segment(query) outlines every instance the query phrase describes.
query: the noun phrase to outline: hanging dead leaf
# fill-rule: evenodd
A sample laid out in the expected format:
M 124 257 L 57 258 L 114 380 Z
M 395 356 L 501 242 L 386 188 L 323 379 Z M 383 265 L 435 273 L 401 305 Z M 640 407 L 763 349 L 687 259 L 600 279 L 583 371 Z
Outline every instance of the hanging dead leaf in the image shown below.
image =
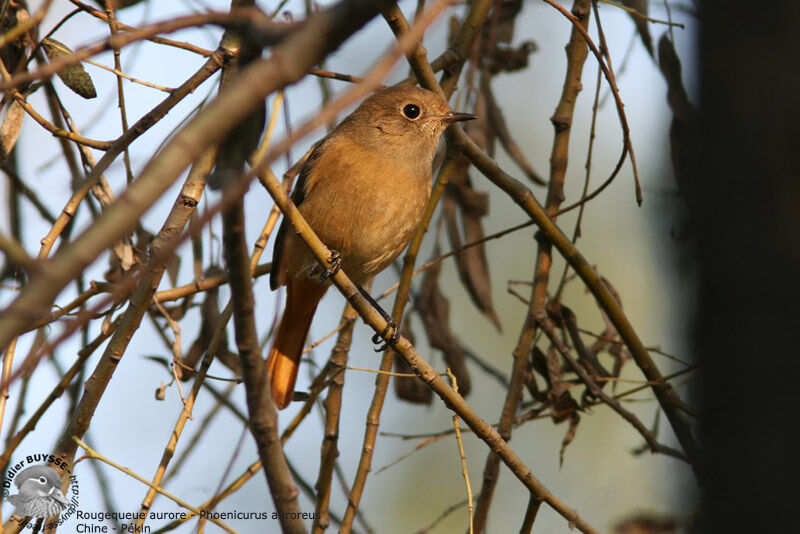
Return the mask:
M 488 81 L 482 83 L 482 91 L 486 98 L 486 110 L 489 123 L 494 132 L 504 149 L 531 181 L 539 185 L 546 185 L 547 181 L 538 174 L 533 168 L 511 135 L 506 124 L 502 111 L 496 101 L 487 77 L 483 77 Z
M 4 162 L 11 152 L 17 141 L 25 115 L 23 108 L 19 102 L 4 95 L 0 105 L 5 114 L 0 130 L 0 163 Z M 25 70 L 25 62 L 29 39 L 26 33 L 5 44 L 0 50 L 0 58 L 7 71 L 14 73 Z M 0 34 L 6 36 L 13 27 L 26 22 L 30 19 L 28 12 L 20 3 L 4 3 L 4 15 L 0 20 Z
M 609 372 L 602 366 L 596 354 L 585 345 L 581 337 L 576 316 L 567 306 L 560 305 L 559 310 L 564 326 L 568 333 L 574 349 L 578 356 L 578 361 L 593 378 L 607 378 L 611 376 Z M 599 385 L 601 389 L 606 385 L 607 381 L 600 381 Z
M 674 519 L 668 518 L 659 518 L 640 515 L 636 515 L 638 516 L 627 519 L 615 527 L 614 534 L 677 534 L 679 531 L 680 523 Z M 679 532 L 690 532 L 693 530 L 686 525 L 684 525 Z
M 15 100 L 8 105 L 6 113 L 0 128 L 0 163 L 4 162 L 13 149 L 19 136 L 25 115 L 24 109 L 20 103 Z
M 467 396 L 471 390 L 471 380 L 466 365 L 464 350 L 456 338 L 452 333 L 449 321 L 449 302 L 439 289 L 438 280 L 441 269 L 441 263 L 437 263 L 425 272 L 419 295 L 415 301 L 415 306 L 421 319 L 431 346 L 442 351 L 447 365 L 457 380 L 459 387 L 459 393 L 463 396 Z M 433 255 L 439 255 L 438 246 Z
M 27 52 L 30 44 L 30 33 L 26 32 L 17 36 L 17 38 L 5 43 L 0 49 L 0 57 L 6 69 L 11 73 L 16 73 L 26 69 Z M 29 21 L 30 16 L 24 2 L 3 2 L 3 12 L 4 16 L 0 19 L 0 34 L 4 35 L 4 38 L 8 36 L 11 29 L 18 25 L 23 24 Z
M 536 43 L 532 41 L 525 41 L 516 47 L 497 44 L 490 57 L 485 58 L 486 67 L 491 75 L 495 75 L 502 72 L 512 72 L 525 69 L 529 66 L 530 59 L 530 55 L 538 50 Z
M 698 213 L 703 200 L 698 192 L 695 174 L 700 167 L 698 163 L 701 159 L 700 124 L 698 111 L 691 103 L 682 82 L 681 62 L 670 39 L 665 35 L 659 40 L 659 62 L 661 71 L 667 83 L 667 101 L 673 113 L 673 118 L 670 129 L 671 158 L 676 181 L 681 195 L 687 203 L 690 213 Z
M 629 13 L 632 20 L 642 41 L 650 56 L 654 56 L 652 37 L 649 31 L 649 21 L 633 13 Z M 649 12 L 648 1 L 646 0 L 621 0 L 622 4 L 632 9 L 642 15 L 647 16 Z
M 63 68 L 56 74 L 68 88 L 80 96 L 86 99 L 91 99 L 96 98 L 97 94 L 91 78 L 81 63 Z M 49 61 L 53 61 L 59 58 L 71 55 L 73 53 L 71 49 L 62 43 L 52 38 L 47 38 L 42 41 L 42 46 Z
M 604 351 L 611 355 L 614 359 L 614 364 L 612 369 L 611 376 L 618 377 L 624 364 L 629 358 L 622 343 L 616 342 L 621 339 L 614 325 L 603 309 L 599 307 L 600 312 L 605 325 L 605 330 L 600 334 L 600 338 L 595 341 L 589 348 L 592 353 L 597 354 Z M 601 280 L 621 309 L 623 306 L 620 295 L 614 287 L 606 278 L 601 276 Z M 611 389 L 616 390 L 617 384 L 615 381 Z
M 484 237 L 481 218 L 488 213 L 488 194 L 473 190 L 467 174 L 468 162 L 459 160 L 450 181 L 443 203 L 443 207 L 449 239 L 453 248 L 460 248 L 466 242 L 476 241 Z M 472 301 L 483 314 L 501 331 L 501 325 L 493 307 L 492 298 L 491 281 L 485 248 L 483 244 L 466 249 L 454 257 L 458 270 L 459 277 Z M 458 222 L 457 210 L 461 213 L 461 226 Z
M 395 393 L 399 398 L 411 403 L 418 404 L 430 405 L 433 399 L 433 392 L 419 377 L 395 377 L 393 380 Z M 408 374 L 414 374 L 413 371 L 402 357 L 395 356 L 395 371 L 399 373 Z M 401 334 L 415 344 L 415 338 L 410 327 L 410 317 L 407 317 L 401 328 Z
M 119 241 L 112 246 L 113 254 L 109 254 L 109 269 L 103 274 L 106 280 L 113 283 L 120 281 L 122 275 L 137 265 L 141 265 L 146 262 L 149 246 L 155 235 L 141 227 L 136 230 L 135 237 L 135 246 L 131 241 L 131 237 L 126 237 Z
M 116 10 L 122 9 L 138 4 L 144 0 L 111 0 L 110 3 L 112 8 Z M 106 9 L 106 0 L 94 0 L 102 9 Z
M 571 424 L 565 436 L 560 455 L 563 461 L 563 452 L 574 436 L 574 430 L 573 425 L 578 426 L 575 420 L 578 416 L 579 407 L 569 392 L 571 385 L 561 380 L 562 371 L 560 363 L 551 349 L 549 356 L 545 354 L 535 345 L 531 353 L 530 364 L 523 382 L 534 399 L 550 409 L 552 420 L 557 424 L 570 418 Z M 542 376 L 548 386 L 544 392 L 538 386 L 535 379 L 535 374 Z
M 570 418 L 570 424 L 563 438 L 559 452 L 559 465 L 563 466 L 566 449 L 571 444 L 575 437 L 579 422 L 580 422 L 580 417 L 577 412 L 573 412 Z
M 119 260 L 122 271 L 129 271 L 135 262 L 134 259 L 134 255 L 132 247 L 128 239 L 124 239 L 114 244 L 113 248 L 114 252 Z
M 24 226 L 21 205 L 22 190 L 19 182 L 15 180 L 13 176 L 17 170 L 17 152 L 12 152 L 4 170 L 10 178 L 5 200 L 4 221 L 8 226 L 12 238 L 19 243 L 24 243 L 23 230 Z M 2 263 L 0 267 L 0 283 L 8 279 L 16 287 L 23 287 L 28 279 L 29 274 L 27 270 L 30 266 L 22 262 L 17 262 L 9 255 L 4 254 Z
M 579 406 L 570 393 L 571 384 L 563 380 L 563 370 L 560 359 L 555 349 L 552 347 L 544 354 L 544 360 L 545 370 L 544 376 L 548 383 L 549 388 L 547 393 L 548 403 L 553 421 L 557 424 L 571 417 L 571 415 L 579 410 Z
M 483 31 L 482 41 L 493 44 L 498 42 L 509 43 L 513 40 L 516 19 L 522 9 L 523 4 L 522 0 L 501 0 L 494 2 L 490 16 L 490 23 L 484 26 Z
M 547 395 L 540 389 L 535 376 L 537 372 L 543 376 L 546 371 L 546 366 L 545 357 L 535 345 L 525 371 L 523 379 L 523 383 L 533 399 L 542 403 L 546 403 L 547 399 Z
M 181 258 L 176 254 L 171 256 L 167 262 L 166 268 L 166 272 L 170 281 L 170 282 L 173 287 L 177 285 L 178 279 L 181 263 Z

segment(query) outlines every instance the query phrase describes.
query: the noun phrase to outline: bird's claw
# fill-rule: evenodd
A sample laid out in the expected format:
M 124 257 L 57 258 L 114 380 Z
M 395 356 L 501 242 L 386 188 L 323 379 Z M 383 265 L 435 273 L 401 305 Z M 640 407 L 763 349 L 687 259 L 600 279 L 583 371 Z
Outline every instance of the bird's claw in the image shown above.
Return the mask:
M 377 333 L 372 336 L 372 343 L 378 345 L 378 346 L 374 348 L 375 352 L 381 352 L 385 350 L 390 346 L 395 346 L 400 338 L 400 330 L 398 325 L 391 317 L 387 321 L 387 325 L 381 333 Z M 390 335 L 387 334 L 391 331 Z
M 331 249 L 330 254 L 329 260 L 330 266 L 321 273 L 319 280 L 320 285 L 324 284 L 326 281 L 336 275 L 341 268 L 342 261 L 341 259 L 341 255 L 338 251 Z

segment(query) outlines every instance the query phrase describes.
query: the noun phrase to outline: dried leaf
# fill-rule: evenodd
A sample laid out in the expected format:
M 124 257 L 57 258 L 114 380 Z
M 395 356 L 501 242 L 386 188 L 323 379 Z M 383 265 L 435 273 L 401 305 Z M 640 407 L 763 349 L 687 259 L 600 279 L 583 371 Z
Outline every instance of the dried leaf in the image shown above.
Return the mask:
M 535 377 L 536 372 L 542 373 L 545 368 L 545 357 L 535 345 L 525 371 L 523 379 L 523 383 L 533 399 L 540 402 L 545 403 L 547 399 L 546 394 L 541 391 Z
M 551 399 L 550 405 L 552 421 L 557 424 L 571 418 L 573 414 L 579 410 L 579 406 L 568 390 L 564 389 L 559 393 L 555 393 L 562 388 L 557 388 L 551 391 L 550 397 Z M 559 385 L 569 385 L 564 382 L 559 382 Z
M 668 86 L 667 101 L 673 113 L 673 118 L 670 129 L 671 158 L 677 184 L 681 194 L 687 203 L 690 213 L 697 213 L 702 200 L 698 192 L 694 174 L 699 167 L 701 157 L 700 130 L 698 112 L 691 103 L 682 82 L 681 64 L 671 41 L 664 34 L 659 42 L 659 60 L 660 68 Z
M 398 377 L 393 380 L 395 393 L 397 397 L 411 403 L 418 404 L 430 405 L 433 399 L 433 392 L 419 377 Z M 395 357 L 395 371 L 399 373 L 413 374 L 413 371 L 403 358 Z M 415 344 L 415 338 L 410 328 L 410 320 L 407 318 L 401 329 L 401 334 Z
M 648 21 L 640 17 L 630 14 L 641 40 L 651 57 L 654 55 L 652 40 L 652 37 L 649 31 Z M 641 14 L 647 16 L 649 12 L 648 4 L 648 0 L 622 0 L 622 4 L 623 4 Z
M 116 10 L 122 9 L 128 7 L 138 4 L 144 0 L 111 0 L 110 3 L 112 8 Z M 102 9 L 106 9 L 106 0 L 95 0 L 95 3 L 99 5 Z
M 133 249 L 128 239 L 127 238 L 114 244 L 113 249 L 119 261 L 121 267 L 124 272 L 130 270 L 135 263 Z
M 466 366 L 464 350 L 451 331 L 449 321 L 449 302 L 439 289 L 438 280 L 441 270 L 441 263 L 438 263 L 426 271 L 419 295 L 415 302 L 415 306 L 418 311 L 431 346 L 442 351 L 446 362 L 457 380 L 459 388 L 459 393 L 463 396 L 467 396 L 471 389 L 471 380 Z M 433 255 L 439 255 L 438 246 Z
M 665 33 L 659 41 L 659 66 L 667 84 L 668 90 L 667 101 L 676 119 L 682 122 L 688 122 L 696 120 L 697 116 L 697 111 L 690 102 L 687 94 L 682 82 L 682 66 L 673 44 Z
M 531 357 L 529 363 L 529 369 L 536 372 L 546 380 L 548 384 L 548 390 L 549 388 L 549 376 L 547 368 L 548 364 L 546 355 L 541 350 L 535 344 L 531 352 Z M 536 399 L 540 401 L 544 399 Z
M 91 99 L 97 96 L 96 91 L 90 76 L 85 70 L 82 64 L 78 63 L 64 68 L 57 72 L 57 75 L 68 88 L 80 96 L 86 99 Z M 47 38 L 42 41 L 42 46 L 48 58 L 51 62 L 61 57 L 70 55 L 74 52 L 64 44 L 52 38 Z
M 467 174 L 467 162 L 459 160 L 451 178 L 445 197 L 443 207 L 449 238 L 453 248 L 459 248 L 466 242 L 476 241 L 484 237 L 481 218 L 488 213 L 488 194 L 473 190 Z M 460 278 L 472 301 L 485 316 L 501 331 L 501 325 L 493 307 L 492 298 L 491 281 L 484 244 L 466 249 L 454 257 Z M 456 211 L 460 211 L 462 224 L 460 229 Z
M 222 189 L 232 182 L 243 172 L 246 162 L 257 148 L 266 123 L 266 104 L 262 101 L 226 135 L 221 144 L 214 171 L 208 176 L 207 181 L 208 186 L 213 189 Z M 222 73 L 221 88 L 226 88 L 239 74 L 245 66 L 261 57 L 262 50 L 247 39 L 243 38 L 237 55 L 235 59 L 227 63 Z
M 569 426 L 562 441 L 560 450 L 559 451 L 559 465 L 563 466 L 566 449 L 569 445 L 574 440 L 579 422 L 580 422 L 580 415 L 574 411 L 571 417 Z
M 105 279 L 110 282 L 115 283 L 119 281 L 124 272 L 128 271 L 138 264 L 145 264 L 149 246 L 155 235 L 140 227 L 136 232 L 136 243 L 132 246 L 130 237 L 125 237 L 114 245 L 112 249 L 114 253 L 109 256 L 109 268 L 104 274 Z
M 492 52 L 490 57 L 487 57 L 485 61 L 487 70 L 493 75 L 503 72 L 512 72 L 525 69 L 529 66 L 530 54 L 537 51 L 538 47 L 534 41 L 524 41 L 517 48 L 498 44 Z
M 624 521 L 616 526 L 614 532 L 617 534 L 678 534 L 680 525 L 679 522 L 670 518 L 659 518 L 641 515 L 637 515 Z M 687 532 L 692 530 L 680 528 L 681 532 Z
M 490 16 L 490 24 L 485 25 L 483 31 L 483 41 L 488 42 L 493 44 L 498 42 L 509 43 L 513 40 L 515 20 L 521 11 L 523 5 L 522 0 L 502 0 L 494 2 Z
M 18 139 L 25 115 L 24 109 L 20 103 L 15 100 L 9 104 L 6 114 L 0 127 L 0 164 L 6 159 L 13 149 Z
M 173 287 L 177 285 L 178 277 L 180 269 L 181 263 L 181 258 L 177 254 L 173 254 L 169 259 L 166 266 L 166 270 L 169 280 Z
M 522 151 L 512 137 L 506 124 L 505 119 L 500 108 L 495 99 L 489 83 L 488 78 L 484 77 L 486 81 L 482 83 L 481 90 L 485 96 L 487 117 L 490 125 L 504 149 L 531 181 L 539 185 L 545 185 L 547 182 L 533 168 L 530 164 Z
M 586 347 L 580 335 L 576 315 L 567 307 L 562 305 L 560 308 L 560 313 L 575 351 L 578 355 L 579 362 L 587 371 L 593 377 L 607 378 L 611 376 L 609 372 L 605 369 L 599 361 L 595 352 Z M 604 381 L 598 385 L 602 388 L 608 383 Z
M 0 50 L 0 58 L 8 71 L 12 73 L 16 73 L 22 70 L 26 70 L 27 51 L 30 38 L 28 33 L 24 33 L 18 37 L 13 41 L 7 42 Z M 3 2 L 4 15 L 0 20 L 0 34 L 5 36 L 13 27 L 27 22 L 30 18 L 29 13 L 22 2 Z
M 547 394 L 548 400 L 548 404 L 551 410 L 553 422 L 557 424 L 569 418 L 579 410 L 579 406 L 570 393 L 571 384 L 565 382 L 562 378 L 563 373 L 560 358 L 553 347 L 545 354 L 545 377 L 549 385 L 549 390 Z
M 105 176 L 101 175 L 99 179 L 91 186 L 92 193 L 104 209 L 114 204 L 115 196 Z
M 111 314 L 106 314 L 103 319 L 102 323 L 101 324 L 101 331 L 104 335 L 108 335 L 111 331 L 111 325 L 112 323 L 111 318 Z
M 645 442 L 632 450 L 632 454 L 636 456 L 653 451 L 648 443 Z M 650 429 L 651 433 L 655 436 L 657 436 L 659 431 L 661 410 L 657 410 L 655 413 L 654 420 L 653 424 Z
M 624 346 L 620 343 L 613 343 L 606 340 L 619 340 L 621 339 L 614 325 L 601 306 L 600 309 L 601 315 L 605 324 L 605 329 L 600 335 L 601 339 L 596 340 L 588 349 L 595 354 L 597 354 L 604 350 L 614 358 L 614 365 L 611 374 L 614 377 L 619 377 L 622 368 L 625 362 L 629 359 L 625 351 L 623 350 Z M 613 286 L 606 278 L 601 276 L 601 280 L 621 309 L 623 305 L 619 294 Z M 617 383 L 615 381 L 611 389 L 616 390 Z
M 4 97 L 1 104 L 6 110 L 0 130 L 0 163 L 4 162 L 11 152 L 18 138 L 25 114 L 21 105 L 15 100 L 8 100 Z M 7 70 L 13 73 L 24 70 L 26 57 L 28 38 L 26 33 L 16 39 L 5 44 L 0 50 L 0 59 Z M 17 3 L 4 3 L 4 15 L 0 21 L 0 34 L 5 36 L 13 27 L 23 23 L 30 19 L 28 12 L 23 6 Z
M 6 222 L 10 231 L 11 237 L 19 243 L 24 243 L 23 230 L 24 226 L 21 205 L 21 195 L 20 184 L 12 178 L 8 184 L 4 214 L 8 216 Z M 11 281 L 14 287 L 22 287 L 28 280 L 27 266 L 16 262 L 10 255 L 5 254 L 0 271 L 0 282 L 7 280 Z M 5 171 L 11 176 L 17 172 L 17 153 L 12 152 Z

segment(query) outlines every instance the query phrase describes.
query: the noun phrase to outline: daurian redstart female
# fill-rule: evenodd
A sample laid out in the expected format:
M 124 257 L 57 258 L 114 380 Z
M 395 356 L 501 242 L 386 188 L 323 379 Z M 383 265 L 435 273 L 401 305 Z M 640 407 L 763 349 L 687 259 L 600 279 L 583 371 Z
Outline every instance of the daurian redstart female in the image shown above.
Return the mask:
M 476 118 L 469 114 L 451 112 L 445 100 L 433 92 L 416 87 L 404 86 L 380 90 L 368 98 L 317 144 L 302 168 L 291 199 L 312 228 L 329 249 L 337 252 L 341 267 L 356 285 L 361 286 L 393 262 L 406 246 L 418 225 L 431 191 L 433 158 L 443 132 L 450 123 Z M 274 248 L 270 285 L 273 290 L 283 285 L 287 285 L 287 304 L 276 333 L 267 363 L 273 397 L 279 409 L 285 408 L 292 399 L 301 353 L 318 303 L 331 283 L 323 278 L 321 284 L 319 264 L 285 218 L 278 231 Z

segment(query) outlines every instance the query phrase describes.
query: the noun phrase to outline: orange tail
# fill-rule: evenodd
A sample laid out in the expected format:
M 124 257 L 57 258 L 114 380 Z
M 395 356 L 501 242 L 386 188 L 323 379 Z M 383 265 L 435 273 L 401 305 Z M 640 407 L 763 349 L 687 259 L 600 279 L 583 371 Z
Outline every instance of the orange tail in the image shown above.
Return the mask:
M 277 409 L 284 409 L 290 402 L 292 398 L 302 351 L 317 305 L 327 289 L 313 280 L 298 280 L 290 277 L 287 282 L 287 302 L 285 311 L 279 324 L 267 362 L 271 390 Z

